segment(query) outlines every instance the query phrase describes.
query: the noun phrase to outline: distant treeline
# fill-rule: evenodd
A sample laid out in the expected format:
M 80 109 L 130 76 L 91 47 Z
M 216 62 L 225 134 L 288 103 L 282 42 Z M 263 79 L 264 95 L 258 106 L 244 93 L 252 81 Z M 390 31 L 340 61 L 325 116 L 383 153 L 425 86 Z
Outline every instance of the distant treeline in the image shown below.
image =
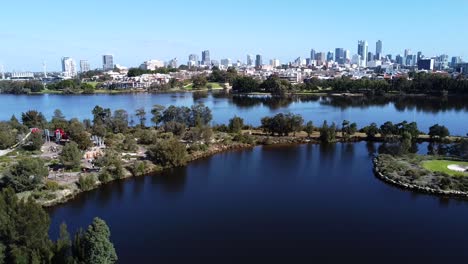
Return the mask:
M 43 84 L 39 81 L 0 81 L 0 93 L 15 94 L 25 94 L 33 92 L 34 93 L 42 91 L 44 88 Z

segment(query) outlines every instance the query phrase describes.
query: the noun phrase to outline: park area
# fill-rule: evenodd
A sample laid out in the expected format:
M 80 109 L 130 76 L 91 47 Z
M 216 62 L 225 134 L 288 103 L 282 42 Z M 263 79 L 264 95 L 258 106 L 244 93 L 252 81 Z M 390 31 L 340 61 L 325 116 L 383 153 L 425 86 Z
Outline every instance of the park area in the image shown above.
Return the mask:
M 422 166 L 427 170 L 434 172 L 440 172 L 445 173 L 451 176 L 468 176 L 468 162 L 455 161 L 449 160 L 428 160 L 422 162 Z

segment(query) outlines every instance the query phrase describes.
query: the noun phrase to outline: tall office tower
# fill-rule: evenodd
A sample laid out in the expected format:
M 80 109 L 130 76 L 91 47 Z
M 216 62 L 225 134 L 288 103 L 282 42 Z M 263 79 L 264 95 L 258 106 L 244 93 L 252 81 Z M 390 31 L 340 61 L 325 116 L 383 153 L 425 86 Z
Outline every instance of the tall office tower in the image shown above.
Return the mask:
M 277 59 L 274 59 L 270 60 L 270 65 L 274 68 L 280 67 L 281 65 L 279 60 Z
M 190 54 L 189 57 L 188 62 L 188 66 L 191 67 L 197 67 L 199 66 L 199 62 L 198 55 L 194 54 Z
M 89 60 L 80 60 L 80 72 L 82 73 L 90 71 L 90 65 L 88 61 Z
M 368 48 L 368 44 L 367 41 L 361 40 L 362 41 L 358 41 L 358 55 L 360 55 L 362 61 L 361 66 L 366 67 L 367 65 Z
M 417 54 L 417 61 L 418 61 L 423 58 L 422 52 L 420 50 Z
M 334 55 L 332 51 L 328 51 L 330 52 L 327 52 L 327 62 L 333 61 L 334 59 Z
M 397 55 L 396 56 L 395 60 L 397 64 L 403 65 L 403 62 L 404 58 L 400 55 L 399 54 Z
M 351 54 L 350 50 L 345 50 L 344 53 L 344 63 L 348 63 L 351 59 Z
M 316 61 L 317 65 L 323 65 L 326 61 L 326 56 L 325 52 L 318 52 L 320 53 L 316 53 Z
M 102 56 L 103 60 L 103 70 L 106 71 L 110 71 L 114 69 L 113 55 L 104 55 Z
M 74 60 L 72 58 L 68 57 L 63 57 L 62 60 L 62 71 L 64 76 L 67 77 L 73 78 L 74 77 L 77 75 L 76 68 L 76 64 Z
M 262 55 L 258 54 L 259 55 L 256 55 L 255 66 L 258 70 L 259 69 L 262 67 L 263 63 L 262 59 Z
M 247 57 L 247 61 L 246 62 L 247 66 L 253 66 L 253 60 L 252 55 L 248 54 Z
M 407 56 L 411 55 L 411 49 L 405 49 L 404 53 L 404 57 L 409 57 Z
M 455 56 L 451 58 L 451 67 L 455 67 L 459 64 L 463 62 L 462 61 L 461 57 L 459 57 Z
M 312 60 L 316 60 L 316 51 L 313 49 L 311 49 L 310 58 Z
M 378 40 L 376 43 L 376 51 L 375 56 L 376 54 L 376 59 L 379 60 L 381 59 L 383 53 L 382 52 L 382 44 L 383 44 L 381 40 Z
M 368 62 L 373 60 L 373 56 L 372 52 L 368 52 L 367 55 L 367 60 Z
M 335 51 L 335 62 L 337 62 L 339 64 L 344 64 L 345 62 L 345 53 L 343 48 L 336 48 Z
M 206 66 L 210 66 L 211 64 L 210 51 L 208 50 L 206 50 L 202 52 L 202 65 Z

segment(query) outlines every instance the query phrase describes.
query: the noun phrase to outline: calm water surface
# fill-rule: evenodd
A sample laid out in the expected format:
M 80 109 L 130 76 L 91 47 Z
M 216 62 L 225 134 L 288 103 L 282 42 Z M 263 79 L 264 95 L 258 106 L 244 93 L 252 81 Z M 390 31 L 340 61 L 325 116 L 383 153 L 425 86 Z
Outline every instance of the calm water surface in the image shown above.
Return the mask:
M 61 222 L 66 221 L 71 231 L 88 225 L 94 216 L 105 218 L 112 231 L 112 237 L 121 263 L 351 263 L 468 263 L 468 202 L 451 200 L 405 191 L 386 184 L 375 178 L 372 172 L 371 156 L 375 153 L 376 145 L 364 143 L 330 145 L 305 145 L 286 147 L 258 147 L 251 150 L 225 153 L 192 163 L 188 167 L 175 169 L 158 175 L 130 179 L 106 185 L 99 189 L 82 195 L 68 203 L 50 210 L 52 223 L 51 235 L 56 238 Z M 425 144 L 419 146 L 421 154 L 427 151 Z
M 213 123 L 224 124 L 235 115 L 242 117 L 250 124 L 259 125 L 261 118 L 283 112 L 291 112 L 302 115 L 306 121 L 312 120 L 316 125 L 321 125 L 324 120 L 341 124 L 343 120 L 349 120 L 357 123 L 360 127 L 375 122 L 380 125 L 387 121 L 400 122 L 405 120 L 418 122 L 419 128 L 424 131 L 437 122 L 448 127 L 453 134 L 464 135 L 468 132 L 467 122 L 468 118 L 468 98 L 451 97 L 447 98 L 410 98 L 406 97 L 389 99 L 383 98 L 324 98 L 316 97 L 289 99 L 274 99 L 266 97 L 236 97 L 213 94 L 171 93 L 173 94 L 130 94 L 108 95 L 41 95 L 37 96 L 17 95 L 0 95 L 0 120 L 7 120 L 14 114 L 18 116 L 23 112 L 32 109 L 42 111 L 47 118 L 51 117 L 55 109 L 60 109 L 69 118 L 76 117 L 80 119 L 91 118 L 91 110 L 97 105 L 113 109 L 125 109 L 132 115 L 136 109 L 144 107 L 148 113 L 154 104 L 185 106 L 190 106 L 201 101 L 213 110 Z

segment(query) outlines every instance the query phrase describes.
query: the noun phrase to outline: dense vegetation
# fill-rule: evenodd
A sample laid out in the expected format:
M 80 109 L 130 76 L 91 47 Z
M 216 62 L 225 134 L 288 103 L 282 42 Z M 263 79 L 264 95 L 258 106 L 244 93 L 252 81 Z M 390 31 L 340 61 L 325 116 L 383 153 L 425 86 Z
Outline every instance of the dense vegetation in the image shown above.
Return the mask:
M 261 82 L 254 78 L 246 76 L 241 76 L 235 77 L 232 81 L 233 91 L 240 93 L 246 93 L 263 92 L 270 93 L 274 95 L 283 95 L 287 93 L 306 92 L 320 91 L 341 92 L 375 94 L 383 94 L 392 92 L 396 92 L 402 94 L 434 94 L 439 95 L 447 93 L 450 94 L 468 94 L 468 79 L 461 77 L 455 79 L 448 76 L 439 74 L 415 73 L 409 79 L 405 76 L 387 80 L 381 79 L 369 79 L 365 78 L 356 80 L 346 76 L 340 78 L 326 79 L 323 80 L 316 78 L 305 79 L 303 84 L 293 85 L 285 80 L 281 80 L 278 76 L 272 75 L 266 81 Z
M 115 263 L 118 259 L 113 245 L 110 239 L 110 230 L 104 221 L 96 217 L 86 231 L 81 230 L 72 238 L 68 232 L 65 223 L 60 228 L 60 236 L 56 242 L 50 240 L 48 234 L 50 222 L 48 215 L 41 206 L 35 203 L 32 199 L 24 200 L 20 200 L 16 195 L 12 189 L 7 188 L 0 191 L 0 263 L 50 263 L 54 264 L 81 263 Z

